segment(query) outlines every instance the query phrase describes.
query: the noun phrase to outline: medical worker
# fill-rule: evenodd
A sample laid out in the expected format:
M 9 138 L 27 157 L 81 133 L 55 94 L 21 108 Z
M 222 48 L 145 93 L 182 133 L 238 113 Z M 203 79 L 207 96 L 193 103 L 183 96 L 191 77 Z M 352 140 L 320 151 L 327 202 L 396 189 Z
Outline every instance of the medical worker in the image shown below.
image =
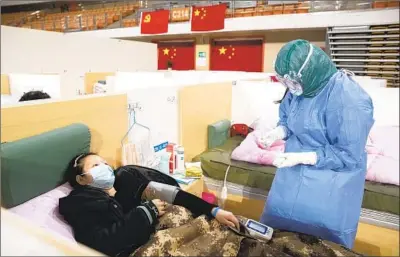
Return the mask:
M 354 81 L 349 72 L 337 70 L 330 58 L 319 48 L 304 40 L 296 40 L 288 43 L 279 51 L 275 64 L 275 68 L 279 81 L 286 86 L 289 90 L 280 105 L 279 112 L 280 120 L 276 128 L 258 137 L 259 144 L 266 148 L 277 140 L 286 140 L 285 152 L 277 157 L 274 164 L 278 168 L 260 221 L 276 229 L 299 232 L 320 237 L 352 248 L 356 234 L 363 196 L 367 162 L 365 148 L 368 135 L 374 122 L 372 101 L 368 94 Z

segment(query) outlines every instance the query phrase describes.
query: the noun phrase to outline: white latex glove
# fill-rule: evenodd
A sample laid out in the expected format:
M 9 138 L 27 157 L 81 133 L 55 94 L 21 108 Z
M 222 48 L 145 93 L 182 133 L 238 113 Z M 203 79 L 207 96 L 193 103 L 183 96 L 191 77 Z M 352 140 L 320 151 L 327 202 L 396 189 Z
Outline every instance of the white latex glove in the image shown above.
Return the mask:
M 264 133 L 263 133 L 260 131 L 257 135 L 257 143 L 261 149 L 262 148 L 265 149 L 269 147 L 275 142 L 278 140 L 281 140 L 285 138 L 286 137 L 286 133 L 285 129 L 281 126 L 279 126 L 268 132 Z
M 282 153 L 278 155 L 277 156 L 273 163 L 273 165 L 277 167 L 277 168 L 290 167 L 295 166 L 300 164 L 309 165 L 315 165 L 317 162 L 317 154 L 314 152 L 306 152 L 302 153 Z

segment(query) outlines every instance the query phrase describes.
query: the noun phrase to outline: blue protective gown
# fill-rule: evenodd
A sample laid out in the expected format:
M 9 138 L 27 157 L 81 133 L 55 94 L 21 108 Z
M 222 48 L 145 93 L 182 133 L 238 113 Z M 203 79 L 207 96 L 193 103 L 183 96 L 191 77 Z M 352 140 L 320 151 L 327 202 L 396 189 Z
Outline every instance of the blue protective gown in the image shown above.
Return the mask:
M 279 125 L 286 127 L 287 133 L 285 152 L 317 152 L 318 159 L 315 166 L 301 165 L 278 169 L 276 174 L 261 218 L 261 222 L 277 229 L 299 232 L 317 236 L 346 246 L 351 248 L 355 239 L 363 196 L 366 171 L 367 156 L 365 151 L 365 147 L 368 135 L 373 124 L 373 106 L 371 98 L 354 80 L 341 72 L 336 72 L 319 94 L 312 98 L 297 97 L 288 93 L 280 106 L 280 120 Z

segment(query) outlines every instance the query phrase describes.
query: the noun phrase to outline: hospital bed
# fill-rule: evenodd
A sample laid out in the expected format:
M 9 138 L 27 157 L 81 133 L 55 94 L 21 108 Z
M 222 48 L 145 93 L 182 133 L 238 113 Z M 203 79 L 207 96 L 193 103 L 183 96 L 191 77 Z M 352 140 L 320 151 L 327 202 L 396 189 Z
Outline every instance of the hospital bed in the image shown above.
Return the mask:
M 271 166 L 265 166 L 237 161 L 231 160 L 231 153 L 242 142 L 243 138 L 239 136 L 224 139 L 225 135 L 229 133 L 230 122 L 226 120 L 210 125 L 210 130 L 218 130 L 218 132 L 213 134 L 213 138 L 209 138 L 209 142 L 223 142 L 222 145 L 215 146 L 206 151 L 196 158 L 196 160 L 201 160 L 202 167 L 205 177 L 205 181 L 208 188 L 217 191 L 221 189 L 227 168 L 230 164 L 231 167 L 227 176 L 228 186 L 229 193 L 243 196 L 249 198 L 259 200 L 264 203 L 273 180 L 276 168 Z M 399 187 L 394 185 L 382 184 L 366 181 L 362 213 L 359 221 L 379 226 L 399 230 Z M 220 127 L 229 128 L 224 129 Z
M 63 174 L 71 159 L 82 152 L 86 152 L 90 150 L 91 136 L 89 129 L 86 125 L 80 124 L 73 124 L 68 126 L 49 131 L 41 134 L 2 144 L 1 149 L 2 154 L 1 159 L 2 181 L 1 195 L 2 199 L 2 206 L 6 208 L 11 212 L 25 218 L 41 227 L 49 230 L 69 240 L 74 241 L 73 233 L 71 229 L 62 219 L 58 213 L 58 199 L 62 197 L 67 196 L 72 189 L 65 181 Z
M 71 229 L 58 214 L 58 199 L 67 195 L 71 190 L 70 186 L 66 183 L 63 174 L 70 160 L 79 153 L 86 151 L 97 152 L 102 156 L 112 165 L 120 165 L 120 142 L 128 127 L 127 118 L 127 97 L 123 93 L 104 96 L 81 96 L 61 101 L 51 99 L 46 101 L 28 102 L 12 106 L 2 106 L 1 139 L 1 197 L 2 207 L 9 213 L 5 214 L 2 208 L 2 233 L 8 233 L 2 236 L 2 253 L 9 255 L 42 255 L 44 251 L 36 247 L 47 247 L 47 255 L 85 256 L 101 254 L 85 250 L 79 250 Z M 12 235 L 21 235 L 20 241 L 26 238 L 25 246 L 20 249 L 13 249 L 16 245 L 6 239 Z M 15 238 L 11 240 L 21 243 Z
M 57 234 L 41 228 L 34 223 L 30 222 L 19 216 L 3 208 L 1 210 L 1 231 L 2 235 L 1 240 L 1 256 L 103 256 L 102 254 L 82 245 L 78 244 L 75 242 L 65 239 Z M 21 242 L 23 242 L 23 247 L 21 247 Z
M 2 233 L 8 233 L 2 236 L 2 253 L 9 255 L 16 255 L 25 256 L 29 255 L 78 256 L 102 256 L 104 255 L 79 244 L 74 238 L 72 229 L 63 219 L 58 212 L 59 199 L 68 195 L 72 189 L 64 178 L 64 172 L 71 159 L 80 153 L 90 151 L 92 136 L 88 126 L 81 123 L 77 123 L 46 132 L 41 134 L 2 144 L 1 149 L 1 167 L 2 173 L 1 190 L 2 206 L 8 209 L 6 214 L 2 214 Z M 9 240 L 3 239 L 12 235 L 18 235 L 20 240 L 24 239 L 24 247 L 14 249 L 18 245 L 13 243 L 16 239 Z M 19 220 L 18 224 L 14 224 Z

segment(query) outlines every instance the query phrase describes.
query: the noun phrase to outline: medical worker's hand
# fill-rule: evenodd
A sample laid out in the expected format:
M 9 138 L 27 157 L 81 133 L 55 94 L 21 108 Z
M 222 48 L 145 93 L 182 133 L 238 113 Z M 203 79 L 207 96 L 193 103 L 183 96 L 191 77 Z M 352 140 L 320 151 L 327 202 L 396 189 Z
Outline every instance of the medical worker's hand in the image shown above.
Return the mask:
M 229 212 L 222 209 L 219 209 L 217 212 L 216 217 L 215 215 L 216 220 L 222 224 L 235 228 L 239 229 L 240 228 L 238 219 L 235 216 L 232 212 Z
M 263 133 L 260 131 L 256 132 L 257 144 L 260 148 L 265 149 L 269 148 L 272 144 L 278 140 L 281 140 L 285 138 L 286 137 L 286 133 L 285 129 L 281 126 L 279 126 L 274 129 L 270 131 Z
M 276 156 L 276 158 L 272 164 L 278 168 L 290 167 L 295 166 L 300 164 L 309 165 L 315 165 L 317 162 L 317 154 L 314 152 L 306 152 L 302 153 L 282 153 Z
M 159 217 L 165 214 L 166 210 L 168 206 L 168 202 L 167 204 L 166 202 L 159 199 L 155 199 L 151 201 L 154 202 L 152 203 L 156 206 L 159 213 Z

